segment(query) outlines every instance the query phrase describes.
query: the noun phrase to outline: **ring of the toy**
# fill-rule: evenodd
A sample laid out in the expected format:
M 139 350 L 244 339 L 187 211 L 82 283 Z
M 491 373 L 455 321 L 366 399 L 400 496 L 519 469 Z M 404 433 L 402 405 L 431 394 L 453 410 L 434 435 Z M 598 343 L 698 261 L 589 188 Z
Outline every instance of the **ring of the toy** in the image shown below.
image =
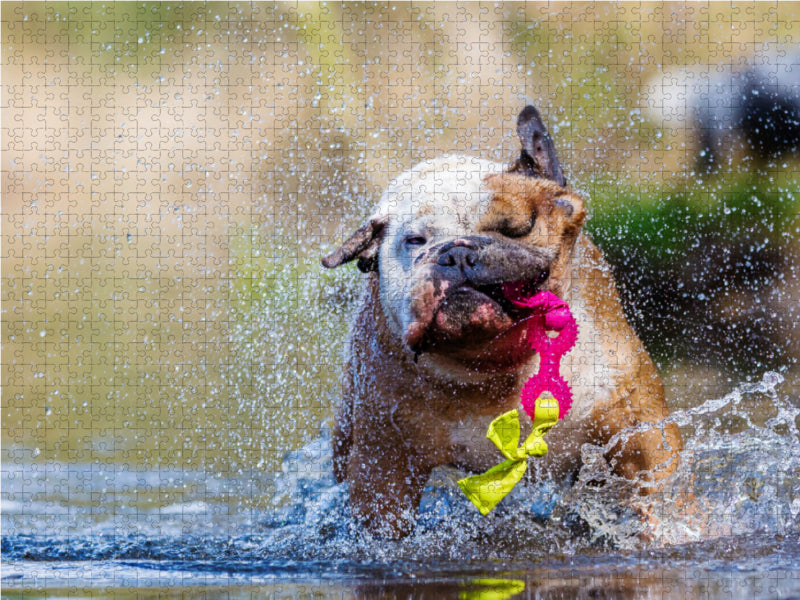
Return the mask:
M 532 315 L 528 318 L 528 337 L 531 347 L 540 355 L 539 371 L 527 381 L 521 391 L 521 406 L 533 420 L 535 412 L 535 401 L 543 392 L 549 392 L 557 399 L 559 406 L 559 419 L 563 419 L 570 409 L 572 402 L 572 393 L 568 384 L 559 371 L 561 358 L 576 344 L 578 332 L 578 326 L 565 301 L 548 291 L 540 292 L 530 297 L 520 297 L 518 287 L 514 284 L 509 284 L 504 290 L 507 296 L 515 305 L 532 311 Z M 559 332 L 557 336 L 551 337 L 549 331 Z

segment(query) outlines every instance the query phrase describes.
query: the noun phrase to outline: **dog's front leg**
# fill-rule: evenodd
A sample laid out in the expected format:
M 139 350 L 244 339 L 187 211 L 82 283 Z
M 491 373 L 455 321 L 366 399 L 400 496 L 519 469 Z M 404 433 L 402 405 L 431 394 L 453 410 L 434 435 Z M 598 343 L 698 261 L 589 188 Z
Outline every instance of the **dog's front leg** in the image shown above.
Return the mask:
M 349 359 L 345 366 L 342 400 L 337 412 L 332 433 L 333 469 L 334 477 L 338 484 L 347 480 L 348 466 L 352 441 L 353 419 L 353 406 L 355 395 L 353 381 L 353 367 Z
M 423 466 L 415 453 L 389 429 L 371 426 L 368 436 L 361 436 L 354 443 L 349 456 L 347 477 L 350 485 L 351 505 L 355 518 L 373 534 L 392 539 L 397 539 L 408 535 L 414 528 L 422 491 L 432 468 Z
M 660 382 L 654 392 L 646 386 L 633 388 L 625 399 L 613 402 L 596 416 L 596 422 L 599 426 L 601 444 L 610 446 L 607 454 L 615 473 L 631 480 L 640 480 L 640 492 L 645 495 L 652 493 L 660 488 L 660 482 L 674 472 L 677 467 L 682 446 L 680 431 L 674 423 L 659 424 L 668 414 Z

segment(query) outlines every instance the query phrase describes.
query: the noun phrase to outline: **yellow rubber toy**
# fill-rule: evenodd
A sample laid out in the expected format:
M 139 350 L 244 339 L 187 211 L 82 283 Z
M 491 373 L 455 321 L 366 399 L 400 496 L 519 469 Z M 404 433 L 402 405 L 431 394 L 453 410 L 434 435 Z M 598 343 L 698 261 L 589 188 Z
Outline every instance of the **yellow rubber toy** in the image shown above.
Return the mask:
M 505 413 L 493 420 L 489 427 L 486 437 L 494 443 L 507 460 L 483 473 L 458 480 L 459 487 L 483 515 L 487 515 L 513 488 L 521 479 L 526 472 L 528 456 L 544 456 L 549 451 L 543 437 L 557 422 L 559 417 L 559 404 L 551 394 L 545 392 L 536 399 L 532 432 L 521 446 L 519 445 L 520 433 L 519 414 L 517 408 Z

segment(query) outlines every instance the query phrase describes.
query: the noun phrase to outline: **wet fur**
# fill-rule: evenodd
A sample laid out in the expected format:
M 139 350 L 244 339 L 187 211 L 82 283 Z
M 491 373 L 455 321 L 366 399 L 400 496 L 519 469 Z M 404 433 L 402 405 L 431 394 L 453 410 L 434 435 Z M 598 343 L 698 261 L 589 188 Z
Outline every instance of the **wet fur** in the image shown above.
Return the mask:
M 501 165 L 452 156 L 424 163 L 391 184 L 373 219 L 327 260 L 328 267 L 358 257 L 368 275 L 365 293 L 350 337 L 341 404 L 334 429 L 334 472 L 337 480 L 349 482 L 353 514 L 374 533 L 399 538 L 413 529 L 422 490 L 434 466 L 450 464 L 472 471 L 482 471 L 500 462 L 501 456 L 485 435 L 490 421 L 503 412 L 518 407 L 520 386 L 537 370 L 538 358 L 524 343 L 525 327 L 502 322 L 458 323 L 451 328 L 446 319 L 469 315 L 469 292 L 464 298 L 464 307 L 446 304 L 449 279 L 436 270 L 435 258 L 442 249 L 420 249 L 416 259 L 397 250 L 407 228 L 415 228 L 430 215 L 447 215 L 448 239 L 473 243 L 480 264 L 475 266 L 474 277 L 508 281 L 523 278 L 546 267 L 544 287 L 567 300 L 580 326 L 578 343 L 562 362 L 562 371 L 575 393 L 572 411 L 548 435 L 549 452 L 539 464 L 557 479 L 567 478 L 580 467 L 580 447 L 585 443 L 605 445 L 621 430 L 643 423 L 655 423 L 667 416 L 663 386 L 645 349 L 625 320 L 613 280 L 599 250 L 580 232 L 586 217 L 582 198 L 554 180 L 563 180 L 557 160 L 527 162 L 526 170 L 515 165 L 505 172 Z M 676 426 L 635 434 L 622 446 L 611 448 L 608 456 L 616 473 L 631 479 L 646 470 L 657 482 L 675 469 L 682 442 Z M 446 193 L 426 202 L 420 172 L 449 172 L 460 167 L 478 169 L 480 177 L 468 177 L 457 189 L 468 190 L 468 202 L 455 202 L 445 211 L 437 211 L 437 205 L 448 202 Z M 393 223 L 386 199 L 402 197 L 416 200 L 394 208 L 405 220 Z M 427 340 L 438 325 L 441 317 L 447 337 L 454 336 L 455 344 Z M 474 341 L 472 328 L 501 332 L 492 339 Z M 427 341 L 433 350 L 420 353 L 413 345 Z

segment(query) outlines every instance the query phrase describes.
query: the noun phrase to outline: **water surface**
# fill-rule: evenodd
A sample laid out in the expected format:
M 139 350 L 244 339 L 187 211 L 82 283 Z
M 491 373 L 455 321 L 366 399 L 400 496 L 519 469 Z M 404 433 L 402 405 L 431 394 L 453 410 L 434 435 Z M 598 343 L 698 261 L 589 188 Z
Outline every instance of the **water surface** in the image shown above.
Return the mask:
M 346 488 L 332 479 L 328 432 L 284 458 L 280 473 L 271 477 L 257 470 L 225 475 L 201 471 L 144 468 L 117 463 L 76 464 L 16 460 L 12 449 L 3 464 L 3 593 L 8 597 L 76 593 L 99 597 L 123 595 L 142 586 L 145 594 L 295 597 L 416 597 L 447 598 L 564 597 L 794 597 L 800 594 L 800 400 L 783 392 L 788 386 L 780 374 L 768 371 L 758 383 L 741 384 L 729 394 L 674 413 L 669 417 L 683 427 L 686 443 L 682 464 L 664 492 L 644 502 L 657 524 L 646 528 L 638 516 L 643 501 L 620 501 L 620 482 L 609 475 L 597 486 L 604 465 L 594 462 L 569 488 L 548 483 L 520 485 L 489 517 L 481 517 L 457 490 L 455 469 L 437 470 L 422 501 L 417 529 L 406 539 L 395 543 L 371 537 L 350 520 Z M 586 446 L 585 460 L 601 460 L 602 449 Z

